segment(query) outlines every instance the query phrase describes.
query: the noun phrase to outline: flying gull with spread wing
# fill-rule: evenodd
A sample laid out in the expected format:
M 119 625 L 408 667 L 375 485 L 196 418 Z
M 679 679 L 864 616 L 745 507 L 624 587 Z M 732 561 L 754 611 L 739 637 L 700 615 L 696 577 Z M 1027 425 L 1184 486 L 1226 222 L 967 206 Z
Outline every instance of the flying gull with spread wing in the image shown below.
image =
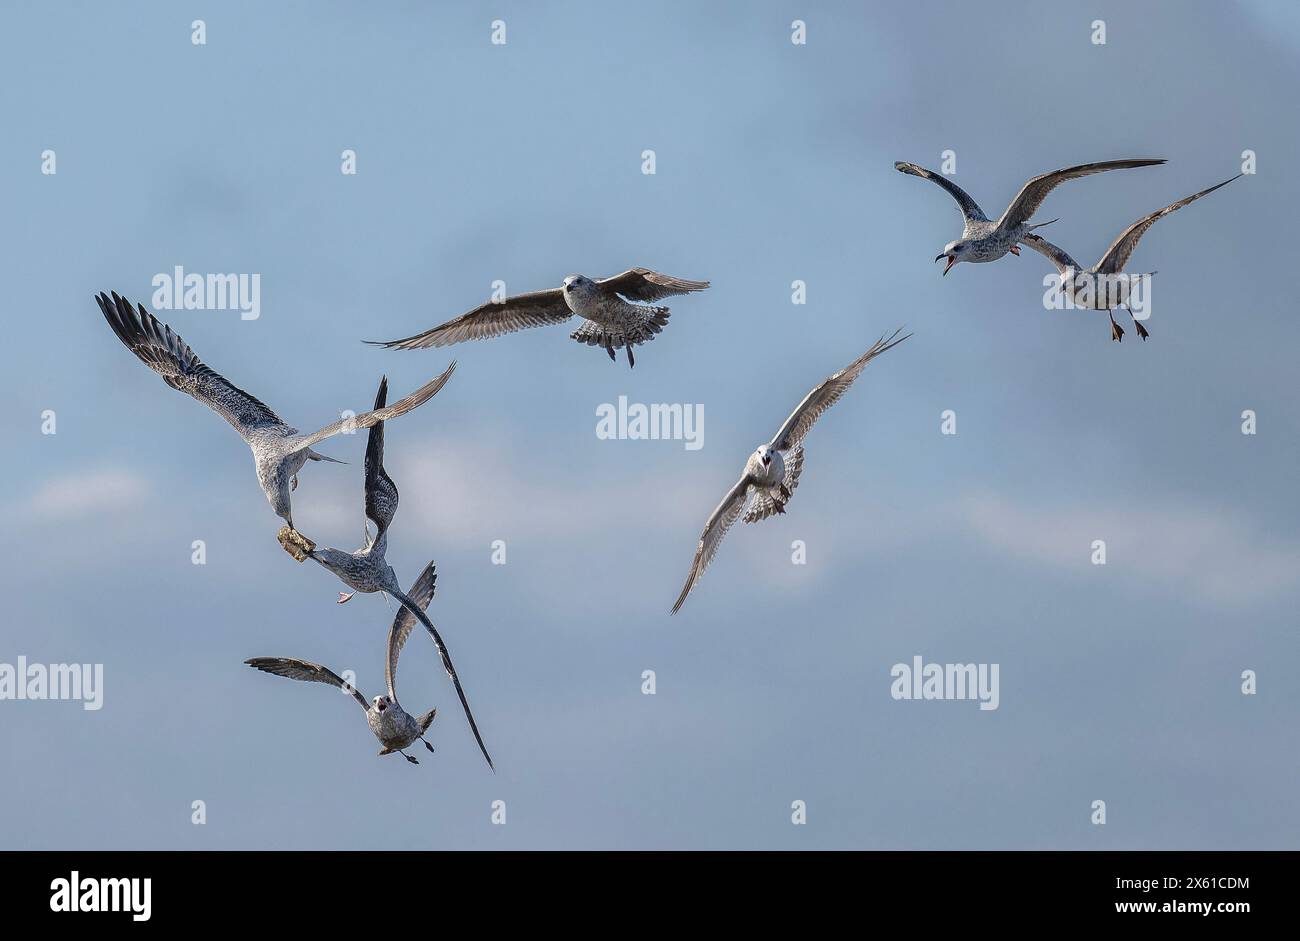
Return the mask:
M 986 263 L 1000 259 L 1009 252 L 1018 256 L 1020 242 L 1033 230 L 1055 221 L 1033 224 L 1029 220 L 1053 189 L 1065 181 L 1105 171 L 1150 166 L 1166 163 L 1165 159 L 1126 159 L 1090 163 L 1057 170 L 1034 177 L 1027 182 L 996 222 L 989 219 L 969 194 L 945 176 L 914 164 L 900 161 L 894 164 L 897 171 L 931 181 L 946 190 L 956 201 L 963 217 L 964 227 L 961 238 L 947 244 L 935 260 L 947 259 L 943 274 L 947 274 L 955 264 L 963 262 Z
M 173 388 L 190 395 L 225 419 L 251 448 L 259 483 L 274 512 L 293 528 L 290 493 L 297 487 L 297 474 L 307 460 L 343 463 L 313 450 L 313 445 L 346 430 L 369 428 L 379 422 L 404 415 L 430 399 L 442 388 L 455 368 L 454 361 L 445 372 L 391 406 L 337 421 L 308 435 L 285 423 L 273 410 L 202 362 L 184 340 L 140 305 L 136 309 L 115 291 L 111 297 L 102 293 L 95 298 L 106 320 L 123 344 Z
M 570 338 L 585 344 L 603 348 L 612 360 L 616 360 L 616 349 L 626 349 L 629 366 L 634 366 L 633 346 L 651 341 L 667 324 L 670 308 L 650 305 L 666 297 L 706 290 L 710 282 L 681 279 L 639 267 L 597 281 L 580 274 L 566 276 L 561 287 L 507 297 L 502 302 L 490 301 L 450 321 L 410 337 L 391 341 L 365 341 L 388 348 L 405 350 L 447 346 L 464 341 L 495 337 L 522 329 L 566 322 L 575 314 L 584 321 Z
M 1122 341 L 1124 332 L 1112 316 L 1115 308 L 1128 309 L 1135 328 L 1145 342 L 1150 333 L 1128 306 L 1133 279 L 1149 277 L 1154 272 L 1144 275 L 1127 275 L 1122 270 L 1145 232 L 1159 219 L 1228 184 L 1243 175 L 1239 175 L 1168 205 L 1141 218 L 1124 230 L 1091 268 L 1083 268 L 1068 253 L 1039 236 L 1031 234 L 1025 237 L 1025 244 L 1046 257 L 1053 263 L 1061 277 L 1061 290 L 1072 306 L 1106 311 L 1111 319 L 1113 341 Z
M 335 575 L 355 592 L 369 593 L 383 592 L 392 596 L 423 624 L 439 652 L 443 665 L 452 681 L 475 739 L 489 767 L 493 766 L 448 651 L 440 635 L 421 606 L 402 590 L 394 570 L 386 561 L 387 532 L 396 513 L 399 501 L 399 490 L 384 469 L 384 424 L 381 420 L 370 428 L 364 465 L 365 515 L 377 528 L 373 538 L 366 529 L 364 546 L 352 552 L 331 548 L 317 549 L 312 541 L 286 526 L 278 533 L 282 547 L 300 562 L 310 558 Z M 375 401 L 375 409 L 383 412 L 387 390 L 386 377 L 381 380 Z M 338 602 L 343 603 L 352 598 L 352 593 L 341 593 Z
M 817 419 L 841 398 L 871 360 L 908 338 L 911 334 L 899 337 L 900 329 L 876 342 L 867 352 L 844 368 L 831 375 L 809 392 L 786 420 L 769 443 L 759 446 L 749 457 L 741 476 L 709 518 L 698 542 L 692 565 L 684 586 L 672 609 L 673 614 L 678 612 L 696 583 L 710 564 L 725 534 L 743 512 L 744 522 L 753 523 L 783 512 L 799 482 L 804 460 L 803 440 Z
M 416 620 L 406 607 L 400 607 L 390 628 L 387 643 L 386 674 L 387 694 L 375 696 L 369 703 L 361 693 L 328 668 L 308 661 L 283 657 L 260 657 L 247 660 L 245 664 L 267 673 L 301 681 L 325 683 L 349 693 L 365 711 L 368 726 L 381 744 L 380 756 L 399 752 L 409 763 L 418 764 L 418 760 L 403 750 L 421 739 L 430 753 L 435 750 L 424 736 L 436 715 L 436 708 L 418 716 L 407 713 L 398 700 L 395 684 L 399 656 Z M 436 577 L 435 565 L 431 561 L 411 588 L 410 599 L 422 609 L 426 607 L 434 594 Z

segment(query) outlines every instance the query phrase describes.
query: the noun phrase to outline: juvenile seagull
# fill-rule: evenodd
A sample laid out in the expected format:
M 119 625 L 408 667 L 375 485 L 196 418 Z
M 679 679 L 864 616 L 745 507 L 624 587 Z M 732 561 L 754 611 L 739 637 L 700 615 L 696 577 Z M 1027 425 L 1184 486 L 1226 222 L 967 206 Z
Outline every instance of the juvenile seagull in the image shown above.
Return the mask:
M 910 163 L 898 162 L 894 164 L 896 170 L 931 181 L 945 189 L 957 202 L 964 219 L 964 230 L 961 238 L 947 244 L 934 261 L 947 258 L 944 275 L 958 262 L 986 263 L 994 261 L 1009 253 L 1020 255 L 1018 244 L 1029 232 L 1055 221 L 1033 224 L 1028 221 L 1054 188 L 1068 180 L 1109 170 L 1150 166 L 1166 163 L 1165 159 L 1127 159 L 1092 163 L 1056 170 L 1030 179 L 996 222 L 989 220 L 974 200 L 962 189 L 945 176 Z
M 349 593 L 340 592 L 338 604 L 346 603 L 358 591 L 366 592 L 383 591 L 385 583 L 397 581 L 393 571 L 386 561 L 386 534 L 398 507 L 399 497 L 398 489 L 383 467 L 384 438 L 384 421 L 370 427 L 364 463 L 364 494 L 365 516 L 376 525 L 376 534 L 371 538 L 368 526 L 363 526 L 363 546 L 352 552 L 330 548 L 318 550 L 301 546 L 305 550 L 304 557 L 312 558 L 331 571 L 354 590 Z M 381 378 L 374 405 L 376 412 L 386 406 L 387 376 Z M 287 531 L 282 531 L 281 540 L 287 551 L 297 556 L 286 542 L 298 546 Z
M 417 759 L 405 753 L 404 749 L 421 739 L 431 754 L 435 748 L 423 737 L 436 715 L 436 708 L 419 716 L 408 715 L 398 701 L 395 685 L 398 658 L 415 622 L 414 616 L 403 606 L 398 612 L 388 633 L 386 671 L 387 695 L 375 696 L 370 703 L 355 689 L 326 667 L 296 658 L 262 657 L 245 660 L 246 664 L 264 672 L 297 680 L 325 683 L 349 692 L 365 711 L 368 725 L 381 744 L 380 756 L 398 752 L 411 764 L 418 764 Z M 412 601 L 424 609 L 434 594 L 436 575 L 432 561 L 420 575 L 410 592 Z
M 111 297 L 102 293 L 96 297 L 100 310 L 119 339 L 169 386 L 190 395 L 225 419 L 251 448 L 259 483 L 275 513 L 293 529 L 290 493 L 297 487 L 297 474 L 307 460 L 344 463 L 314 451 L 311 446 L 348 428 L 369 428 L 378 422 L 408 413 L 441 390 L 455 368 L 455 361 L 446 371 L 390 407 L 335 422 L 307 435 L 288 425 L 266 405 L 203 363 L 179 335 L 153 317 L 141 304 L 134 310 L 129 302 L 114 292 Z
M 282 529 L 279 535 L 282 546 L 300 562 L 310 557 L 341 580 L 354 591 L 340 594 L 338 603 L 345 603 L 357 591 L 364 593 L 385 592 L 392 596 L 423 624 L 433 640 L 447 672 L 453 683 L 476 741 L 490 768 L 494 766 L 478 729 L 450 656 L 440 635 L 427 617 L 423 607 L 402 591 L 394 570 L 385 560 L 386 534 L 398 508 L 399 492 L 383 466 L 384 435 L 383 421 L 371 426 L 365 460 L 365 515 L 375 524 L 377 531 L 372 540 L 367 530 L 365 544 L 353 553 L 333 548 L 317 549 L 314 543 L 288 528 Z M 386 376 L 380 383 L 375 402 L 376 409 L 383 410 L 387 388 Z
M 1148 214 L 1125 229 L 1106 251 L 1098 262 L 1090 268 L 1083 268 L 1065 251 L 1037 235 L 1026 235 L 1025 244 L 1047 257 L 1061 274 L 1062 291 L 1074 307 L 1106 311 L 1111 319 L 1113 341 L 1121 341 L 1125 331 L 1114 321 L 1113 308 L 1127 308 L 1135 328 L 1145 342 L 1150 333 L 1127 307 L 1130 294 L 1130 277 L 1123 274 L 1122 270 L 1142 236 L 1157 220 L 1226 185 L 1243 175 L 1239 175 Z
M 563 323 L 575 314 L 585 320 L 570 337 L 582 343 L 604 348 L 612 360 L 616 360 L 616 348 L 626 348 L 629 367 L 634 366 L 633 346 L 652 340 L 666 325 L 670 312 L 668 307 L 645 306 L 666 297 L 700 291 L 710 287 L 709 282 L 680 279 L 639 267 L 597 281 L 580 274 L 566 276 L 561 287 L 509 297 L 501 302 L 488 302 L 452 320 L 409 338 L 385 342 L 365 341 L 388 348 L 411 349 L 446 346 L 468 340 L 489 338 L 531 327 Z
M 693 562 L 684 586 L 672 609 L 673 614 L 678 612 L 695 584 L 710 564 L 726 532 L 741 514 L 751 494 L 755 497 L 744 517 L 745 522 L 752 523 L 782 513 L 799 481 L 804 460 L 803 439 L 820 415 L 838 401 L 872 359 L 907 339 L 911 334 L 900 337 L 901 328 L 887 338 L 882 337 L 866 353 L 816 386 L 793 411 L 769 443 L 760 446 L 749 456 L 742 475 L 708 519 L 698 543 Z

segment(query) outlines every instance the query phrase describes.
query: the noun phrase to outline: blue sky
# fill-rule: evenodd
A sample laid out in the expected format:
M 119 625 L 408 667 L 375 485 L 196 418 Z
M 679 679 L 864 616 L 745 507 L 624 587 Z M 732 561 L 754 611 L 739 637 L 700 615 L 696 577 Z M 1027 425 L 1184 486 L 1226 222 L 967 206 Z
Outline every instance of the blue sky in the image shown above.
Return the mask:
M 1294 848 L 1299 840 L 1295 615 L 1300 594 L 1294 303 L 1288 290 L 1300 141 L 1281 97 L 1300 80 L 1300 16 L 1292 3 L 891 6 L 803 2 L 630 4 L 224 4 L 214 7 L 7 4 L 0 44 L 0 206 L 11 337 L 5 347 L 2 661 L 103 663 L 105 707 L 92 713 L 71 702 L 0 702 L 0 842 L 11 848 Z M 244 446 L 220 420 L 152 376 L 109 332 L 91 297 L 111 289 L 149 303 L 152 277 L 175 267 L 261 274 L 261 318 L 225 311 L 160 311 L 205 361 L 306 429 L 368 405 L 381 373 L 402 394 L 459 359 L 457 375 L 433 401 L 388 427 L 388 468 L 403 494 L 388 559 L 408 583 L 432 557 L 440 572 L 431 614 L 447 639 L 499 772 L 484 768 L 427 637 L 412 637 L 398 688 L 408 709 L 440 708 L 428 760 L 381 759 L 354 706 L 326 689 L 270 678 L 241 665 L 248 656 L 292 655 L 355 671 L 363 693 L 379 692 L 390 605 L 371 595 L 338 607 L 331 577 L 286 558 Z M 1091 262 L 1131 220 L 1236 173 L 1248 148 L 1259 171 L 1158 223 L 1132 261 L 1155 278 L 1150 341 L 1111 342 L 1103 314 L 1042 309 L 1044 260 L 1030 253 L 941 275 L 932 258 L 960 229 L 952 201 L 934 186 L 892 171 L 895 159 L 935 167 L 953 149 L 958 180 L 994 215 L 1030 175 L 1087 160 L 1160 155 L 1169 165 L 1066 183 L 1043 206 L 1055 242 Z M 482 302 L 498 278 L 517 293 L 638 265 L 714 282 L 708 293 L 675 299 L 671 324 L 626 367 L 550 328 L 445 350 L 388 353 L 357 342 L 412 334 Z M 703 522 L 745 462 L 812 385 L 902 323 L 916 335 L 878 360 L 810 435 L 804 479 L 786 517 L 734 529 L 680 616 L 668 617 Z M 309 465 L 294 496 L 296 524 L 316 541 L 351 548 L 360 535 L 362 437 L 321 448 L 349 465 Z M 1000 704 L 894 701 L 889 668 L 913 659 L 1000 664 Z M 619 399 L 704 405 L 704 443 L 598 440 L 596 408 Z M 1241 695 L 1241 671 L 1257 671 L 1259 694 Z M 190 44 L 193 18 L 206 19 L 207 45 Z M 1108 564 L 1090 564 L 1092 540 L 1107 541 Z M 357 175 L 340 174 L 342 150 L 357 151 Z M 793 19 L 807 21 L 807 45 L 789 42 Z M 1092 801 L 1107 801 L 1107 825 L 1089 823 Z M 807 282 L 807 305 L 790 304 L 792 280 Z M 494 18 L 507 22 L 506 45 L 489 43 Z M 1107 21 L 1106 45 L 1090 42 L 1092 19 Z M 491 565 L 492 541 L 506 541 L 508 564 Z M 791 565 L 792 541 L 806 542 L 808 564 Z M 1258 434 L 1240 434 L 1245 409 L 1257 412 Z M 806 801 L 807 825 L 791 825 L 793 800 Z M 641 695 L 642 671 L 656 671 L 657 694 Z M 207 824 L 191 824 L 192 801 L 206 802 Z M 959 433 L 939 434 L 949 408 Z

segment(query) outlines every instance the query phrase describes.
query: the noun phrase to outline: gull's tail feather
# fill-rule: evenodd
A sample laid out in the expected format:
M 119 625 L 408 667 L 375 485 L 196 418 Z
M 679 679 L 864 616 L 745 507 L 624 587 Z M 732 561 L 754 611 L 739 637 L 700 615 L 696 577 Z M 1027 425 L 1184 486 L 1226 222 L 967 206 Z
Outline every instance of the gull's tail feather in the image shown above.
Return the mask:
M 394 591 L 392 593 L 395 599 L 409 610 L 425 627 L 434 642 L 446 671 L 452 680 L 474 737 L 490 769 L 495 771 L 494 765 L 481 736 L 457 674 L 446 647 L 441 637 L 423 610 L 406 594 Z

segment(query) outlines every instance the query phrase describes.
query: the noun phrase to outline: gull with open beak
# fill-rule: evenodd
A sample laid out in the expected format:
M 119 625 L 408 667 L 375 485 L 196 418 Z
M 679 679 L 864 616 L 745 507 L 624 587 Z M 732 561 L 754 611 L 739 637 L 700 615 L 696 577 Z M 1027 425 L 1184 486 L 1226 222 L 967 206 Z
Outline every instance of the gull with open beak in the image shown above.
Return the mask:
M 911 163 L 895 162 L 895 170 L 931 181 L 946 190 L 956 201 L 963 217 L 964 227 L 961 238 L 948 243 L 934 261 L 947 259 L 943 274 L 947 274 L 958 262 L 986 263 L 998 260 L 1008 253 L 1019 255 L 1019 243 L 1033 230 L 1055 222 L 1030 223 L 1030 218 L 1039 208 L 1050 192 L 1065 181 L 1105 171 L 1165 164 L 1165 159 L 1123 159 L 1085 164 L 1052 171 L 1030 179 L 996 222 L 989 220 L 972 197 L 945 176 Z
M 900 337 L 897 329 L 891 336 L 879 339 L 866 353 L 816 386 L 793 411 L 769 443 L 760 446 L 749 456 L 741 477 L 710 516 L 698 541 L 692 565 L 684 586 L 672 609 L 673 615 L 678 612 L 696 583 L 710 564 L 725 534 L 750 503 L 749 511 L 744 513 L 744 522 L 753 523 L 783 512 L 800 480 L 804 458 L 803 439 L 821 414 L 839 400 L 871 360 L 908 338 L 910 334 Z
M 247 660 L 245 664 L 267 673 L 301 681 L 318 682 L 334 686 L 350 694 L 365 711 L 369 728 L 381 744 L 380 756 L 399 752 L 409 763 L 418 764 L 417 759 L 405 753 L 404 749 L 422 740 L 430 754 L 435 750 L 424 736 L 436 715 L 436 708 L 418 716 L 407 713 L 398 701 L 395 685 L 398 659 L 416 620 L 407 607 L 400 607 L 390 628 L 387 644 L 386 671 L 387 694 L 375 696 L 369 703 L 361 693 L 328 668 L 305 660 L 282 657 L 260 657 Z M 422 609 L 426 608 L 434 593 L 436 577 L 434 565 L 431 561 L 412 587 L 410 593 L 411 600 Z

